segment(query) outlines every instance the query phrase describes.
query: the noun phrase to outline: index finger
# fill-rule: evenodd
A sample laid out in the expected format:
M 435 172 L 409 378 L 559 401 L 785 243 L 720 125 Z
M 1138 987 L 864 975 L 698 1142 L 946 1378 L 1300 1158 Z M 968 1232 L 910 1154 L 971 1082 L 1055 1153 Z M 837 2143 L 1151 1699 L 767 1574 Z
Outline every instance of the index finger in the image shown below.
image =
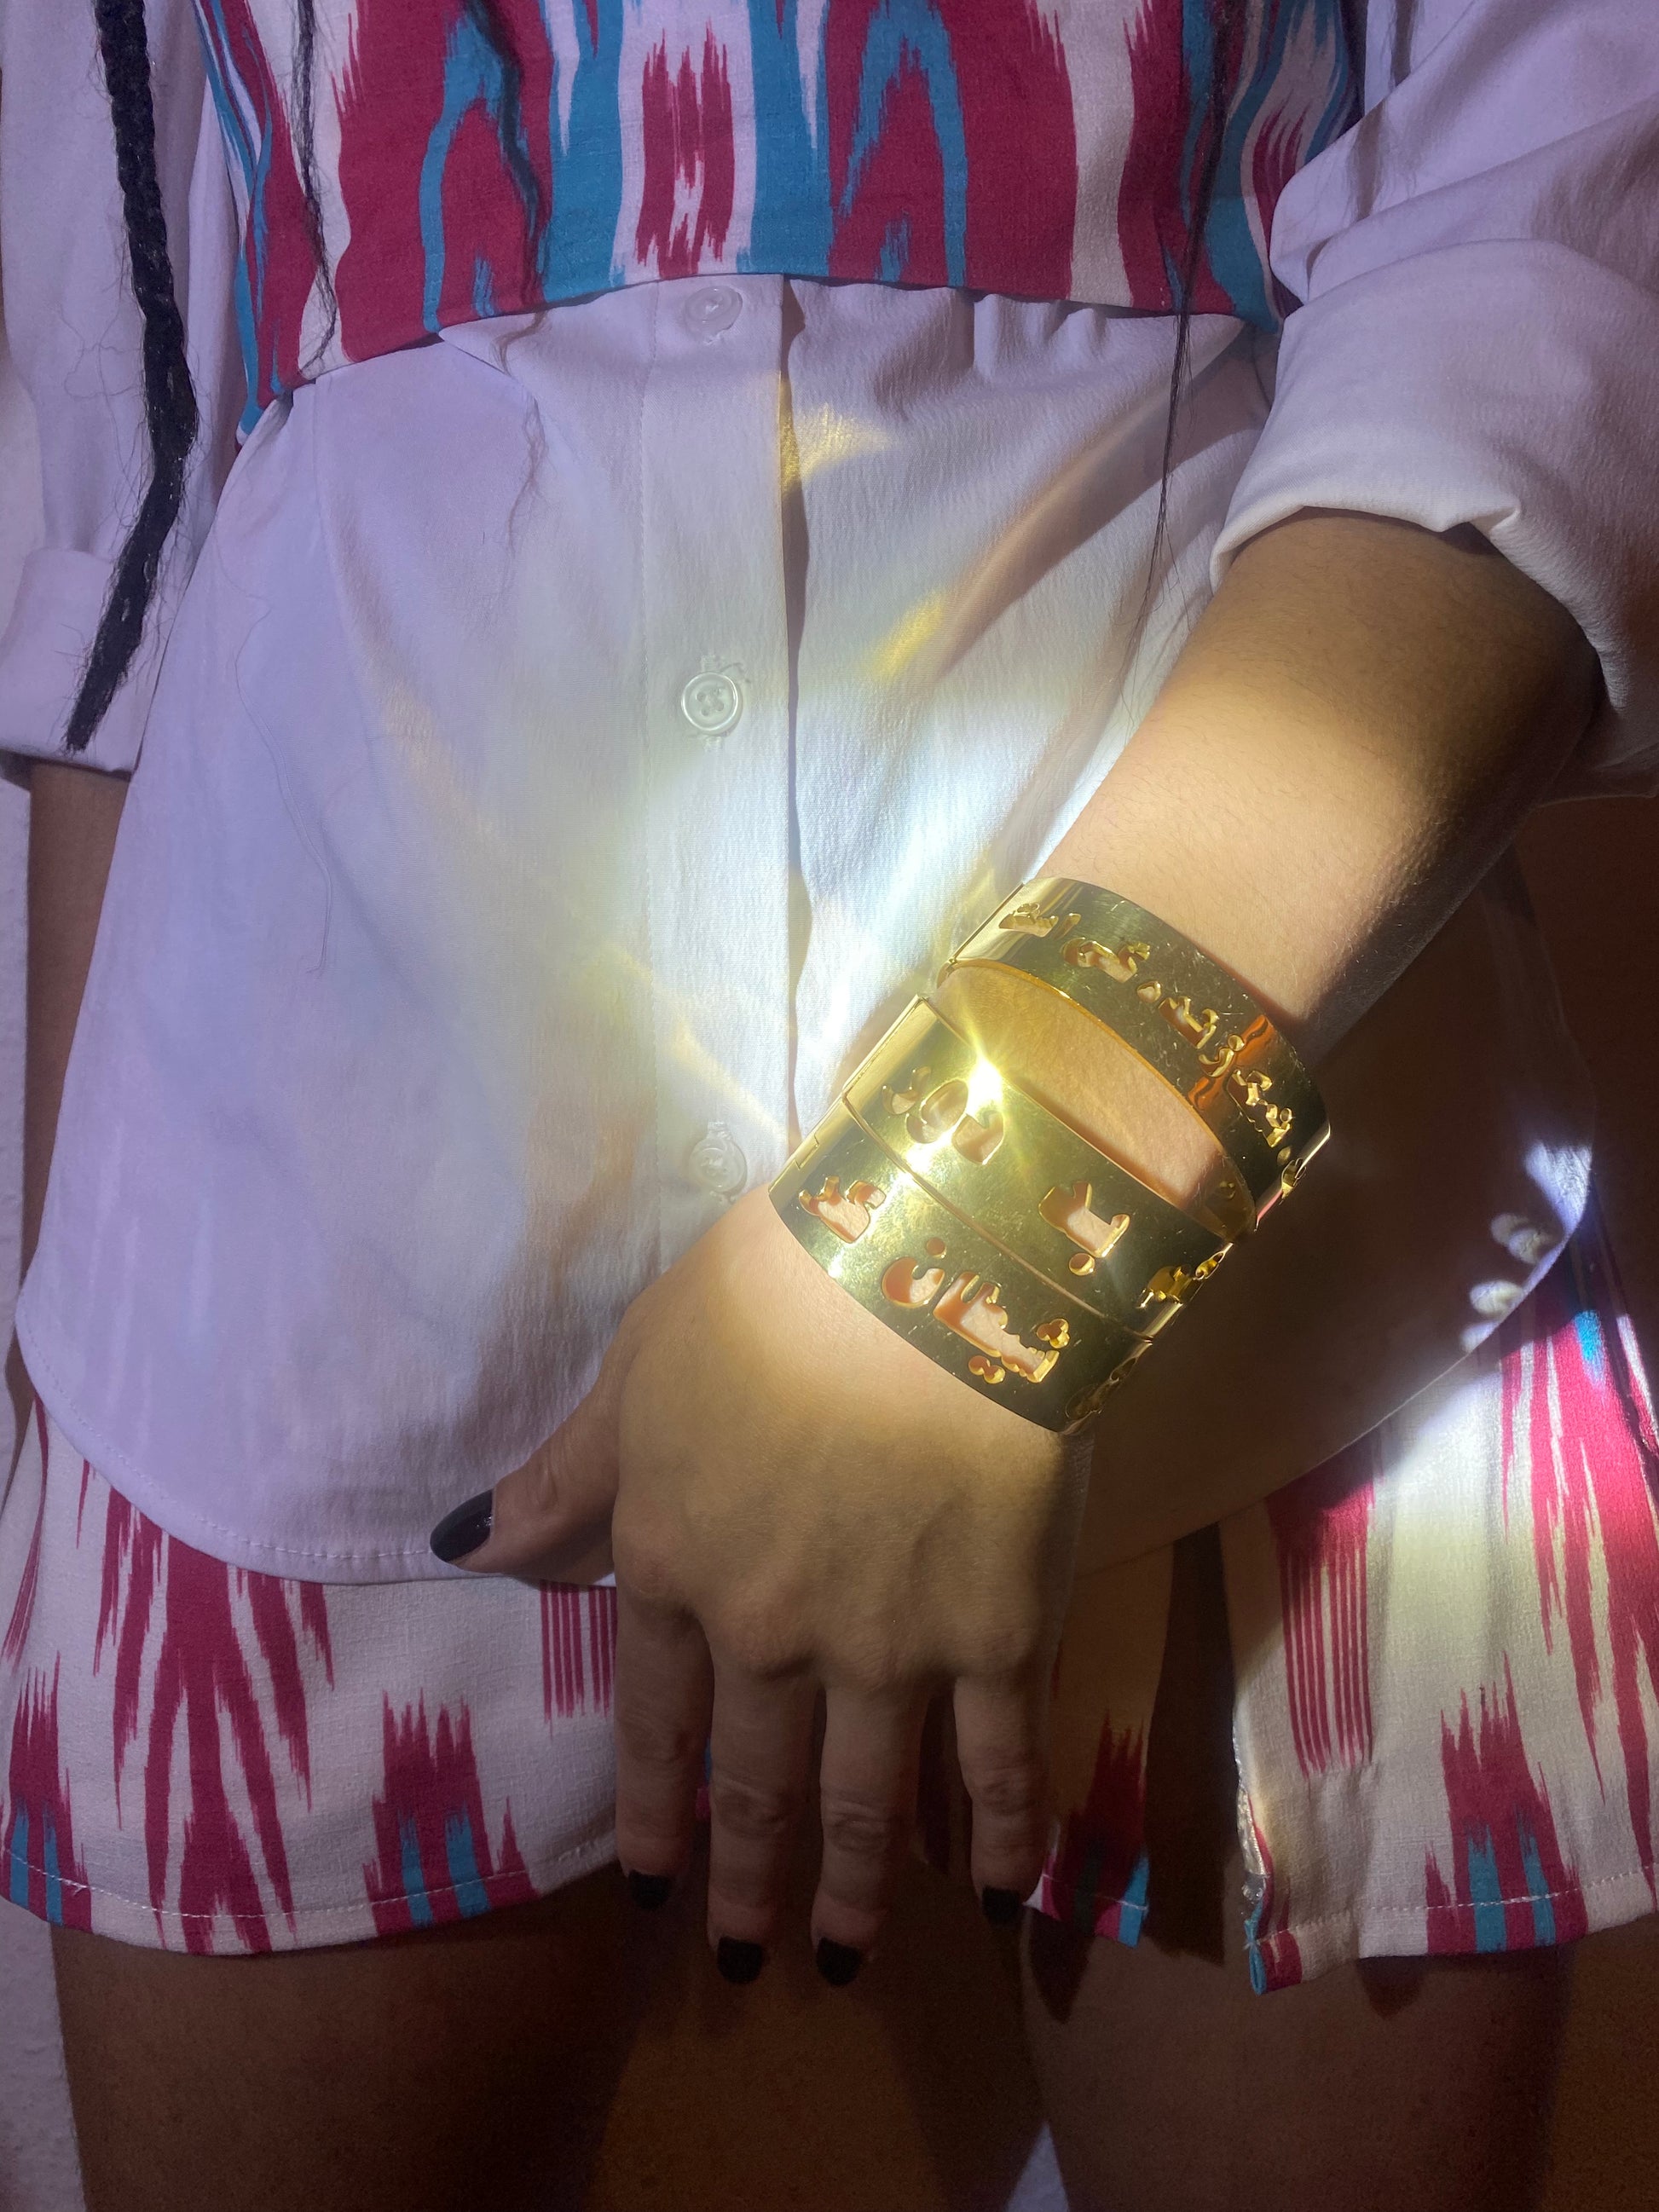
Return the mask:
M 713 1668 L 702 1631 L 690 1616 L 643 1603 L 620 1579 L 617 1587 L 618 1623 L 613 1715 L 617 1769 L 616 1832 L 618 1858 L 628 1875 L 672 1878 L 690 1857 L 695 1832 L 696 1794 L 702 1778 L 713 1699 Z
M 790 1859 L 807 1794 L 811 1732 L 817 1693 L 817 1680 L 803 1672 L 770 1679 L 757 1676 L 717 1656 L 715 1695 L 710 1747 L 708 1930 L 721 1971 L 731 1980 L 751 1979 L 775 1937 L 784 1902 Z

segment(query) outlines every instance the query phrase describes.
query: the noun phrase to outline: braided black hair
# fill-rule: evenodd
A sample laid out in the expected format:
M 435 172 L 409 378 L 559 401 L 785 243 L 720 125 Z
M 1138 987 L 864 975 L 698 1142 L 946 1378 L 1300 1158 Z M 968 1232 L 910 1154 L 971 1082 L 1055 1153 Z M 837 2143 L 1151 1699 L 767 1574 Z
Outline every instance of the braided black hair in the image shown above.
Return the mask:
M 315 0 L 297 0 L 297 35 L 295 49 L 295 111 L 292 128 L 296 165 L 304 207 L 306 231 L 324 301 L 326 320 L 313 359 L 319 357 L 331 342 L 337 326 L 337 303 L 325 248 L 317 175 L 314 132 Z
M 495 52 L 504 65 L 499 112 L 499 135 L 504 162 L 517 190 L 524 212 L 527 257 L 525 272 L 527 288 L 533 282 L 535 246 L 544 221 L 541 183 L 526 149 L 521 110 L 522 65 L 514 48 L 510 29 L 498 12 L 498 0 L 464 0 L 465 11 L 476 31 Z
M 164 551 L 182 503 L 186 464 L 198 430 L 198 410 L 187 362 L 157 178 L 155 124 L 143 0 L 92 0 L 112 118 L 118 170 L 134 291 L 143 320 L 143 386 L 151 459 L 150 479 L 121 554 L 64 739 L 65 751 L 80 754 L 100 722 L 137 649 Z M 1219 167 L 1246 0 L 1212 0 L 1215 59 L 1208 88 L 1206 154 L 1180 273 L 1176 351 L 1164 446 L 1158 506 L 1146 580 L 1134 634 L 1137 639 L 1150 607 L 1167 526 L 1169 482 L 1186 368 L 1193 297 Z M 334 330 L 337 311 L 325 246 L 315 168 L 313 120 L 316 0 L 297 0 L 295 145 L 309 235 L 328 317 L 324 343 Z M 518 101 L 522 71 L 490 0 L 464 0 L 468 15 L 491 38 L 504 67 L 503 137 L 533 238 L 540 224 L 540 184 L 521 151 Z
M 114 120 L 117 162 L 134 293 L 142 314 L 144 401 L 152 461 L 149 483 L 117 562 L 108 598 L 67 726 L 64 750 L 81 753 L 106 712 L 137 650 L 165 548 L 182 502 L 185 467 L 198 428 L 198 406 L 185 356 L 184 328 L 177 301 L 156 168 L 155 135 L 143 0 L 93 0 L 102 63 Z

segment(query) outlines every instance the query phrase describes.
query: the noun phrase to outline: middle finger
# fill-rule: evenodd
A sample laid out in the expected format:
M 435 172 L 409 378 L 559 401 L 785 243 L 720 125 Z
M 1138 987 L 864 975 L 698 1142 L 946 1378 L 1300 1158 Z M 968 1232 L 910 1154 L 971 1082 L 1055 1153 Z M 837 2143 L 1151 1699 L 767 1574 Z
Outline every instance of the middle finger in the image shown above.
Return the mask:
M 732 1981 L 753 1979 L 775 1934 L 786 1891 L 790 1858 L 806 1795 L 817 1684 L 806 1674 L 761 1679 L 716 1654 L 714 1657 L 714 1688 L 709 1776 L 710 1843 L 708 1931 L 723 1973 Z
M 929 1696 L 914 1689 L 872 1693 L 840 1685 L 827 1689 L 824 1741 L 820 1770 L 820 1812 L 823 1850 L 811 1927 L 821 1969 L 830 1979 L 848 1980 L 873 1944 L 908 1856 L 917 1802 L 921 1747 Z

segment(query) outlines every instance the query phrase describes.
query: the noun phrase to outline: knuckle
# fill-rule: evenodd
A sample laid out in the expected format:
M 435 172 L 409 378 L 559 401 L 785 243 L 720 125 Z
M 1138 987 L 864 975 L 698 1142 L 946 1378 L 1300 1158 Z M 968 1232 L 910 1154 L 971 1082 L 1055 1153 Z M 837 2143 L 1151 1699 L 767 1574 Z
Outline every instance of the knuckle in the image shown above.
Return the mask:
M 715 1768 L 710 1780 L 710 1808 L 716 1825 L 746 1842 L 764 1845 L 784 1842 L 792 1835 L 802 1807 L 801 1792 L 786 1784 L 769 1784 Z
M 678 1777 L 701 1762 L 704 1741 L 700 1732 L 681 1721 L 646 1706 L 622 1705 L 614 1715 L 617 1751 L 635 1770 L 653 1777 Z
M 923 1672 L 911 1653 L 899 1648 L 895 1637 L 884 1631 L 864 1635 L 842 1635 L 832 1678 L 836 1686 L 850 1690 L 860 1698 L 882 1702 L 902 1692 L 915 1689 Z
M 771 1681 L 793 1672 L 800 1663 L 799 1640 L 787 1609 L 774 1601 L 727 1602 L 711 1635 L 724 1661 L 740 1673 L 762 1681 Z
M 775 1679 L 781 1670 L 782 1648 L 778 1640 L 756 1622 L 720 1622 L 718 1632 L 719 1655 L 725 1665 L 737 1674 L 763 1683 Z
M 541 1445 L 516 1476 L 517 1498 L 515 1502 L 524 1518 L 544 1522 L 556 1515 L 560 1499 L 556 1457 L 550 1439 Z
M 1011 1824 L 1034 1823 L 1043 1811 L 1047 1781 L 1040 1761 L 1030 1757 L 1006 1757 L 974 1762 L 965 1778 L 975 1808 L 982 1814 Z
M 677 1610 L 682 1598 L 671 1546 L 656 1540 L 648 1528 L 623 1524 L 619 1516 L 612 1526 L 612 1555 L 617 1577 L 632 1598 L 648 1609 L 667 1613 Z
M 825 1849 L 851 1858 L 884 1863 L 908 1847 L 909 1821 L 896 1806 L 831 1791 L 820 1797 L 820 1821 Z
M 1044 1624 L 1041 1607 L 1006 1604 L 983 1623 L 975 1638 L 971 1666 L 963 1670 L 984 1680 L 1009 1680 L 1024 1675 L 1031 1667 L 1042 1644 Z

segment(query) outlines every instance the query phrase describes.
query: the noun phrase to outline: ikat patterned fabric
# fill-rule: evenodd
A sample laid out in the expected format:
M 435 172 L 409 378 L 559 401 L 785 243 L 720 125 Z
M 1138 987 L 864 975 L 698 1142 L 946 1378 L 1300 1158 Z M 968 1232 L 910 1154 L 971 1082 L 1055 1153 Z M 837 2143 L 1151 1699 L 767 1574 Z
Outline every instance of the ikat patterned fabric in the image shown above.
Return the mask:
M 1651 1394 L 1594 1199 L 1579 1228 L 1534 1293 L 1459 1367 L 1336 1459 L 1219 1524 L 1233 1664 L 1240 1828 L 1249 1887 L 1246 1949 L 1258 1992 L 1295 1984 L 1352 1957 L 1485 1953 L 1562 1943 L 1659 1910 L 1659 1456 Z M 1042 1909 L 1079 1928 L 1133 1944 L 1150 1909 L 1146 1757 L 1170 1605 L 1171 1553 L 1131 1561 L 1074 1593 L 1055 1705 L 1064 1825 L 1040 1891 Z
M 1648 1384 L 1594 1208 L 1541 1285 L 1461 1367 L 1342 1456 L 1221 1524 L 1249 1893 L 1246 1946 L 1257 1990 L 1282 1989 L 1358 1955 L 1491 1952 L 1560 1942 L 1655 1911 L 1659 1784 L 1659 1455 Z M 322 1586 L 235 1569 L 168 1535 L 106 1485 L 39 1407 L 0 1524 L 0 1882 L 11 1899 L 44 1918 L 150 1947 L 232 1954 L 353 1941 L 455 1920 L 556 1889 L 611 1856 L 614 1592 L 495 1583 Z M 1079 1929 L 1133 1944 L 1152 1900 L 1146 1836 L 1146 1742 L 1164 1654 L 1173 1556 L 1165 1549 L 1079 1585 L 1056 1675 L 1055 1742 L 1060 1820 L 1036 1903 Z
M 1218 66 L 1234 86 L 1193 304 L 1273 331 L 1292 304 L 1267 268 L 1273 210 L 1291 176 L 1358 118 L 1358 87 L 1338 0 L 1248 0 L 1235 53 L 1219 53 L 1206 0 L 313 0 L 307 98 L 297 0 L 196 0 L 210 87 L 224 135 L 243 237 L 237 307 L 252 394 L 245 428 L 273 398 L 327 369 L 419 343 L 445 327 L 646 281 L 726 270 L 969 289 L 1163 313 L 1172 311 L 1210 136 L 1206 104 Z

